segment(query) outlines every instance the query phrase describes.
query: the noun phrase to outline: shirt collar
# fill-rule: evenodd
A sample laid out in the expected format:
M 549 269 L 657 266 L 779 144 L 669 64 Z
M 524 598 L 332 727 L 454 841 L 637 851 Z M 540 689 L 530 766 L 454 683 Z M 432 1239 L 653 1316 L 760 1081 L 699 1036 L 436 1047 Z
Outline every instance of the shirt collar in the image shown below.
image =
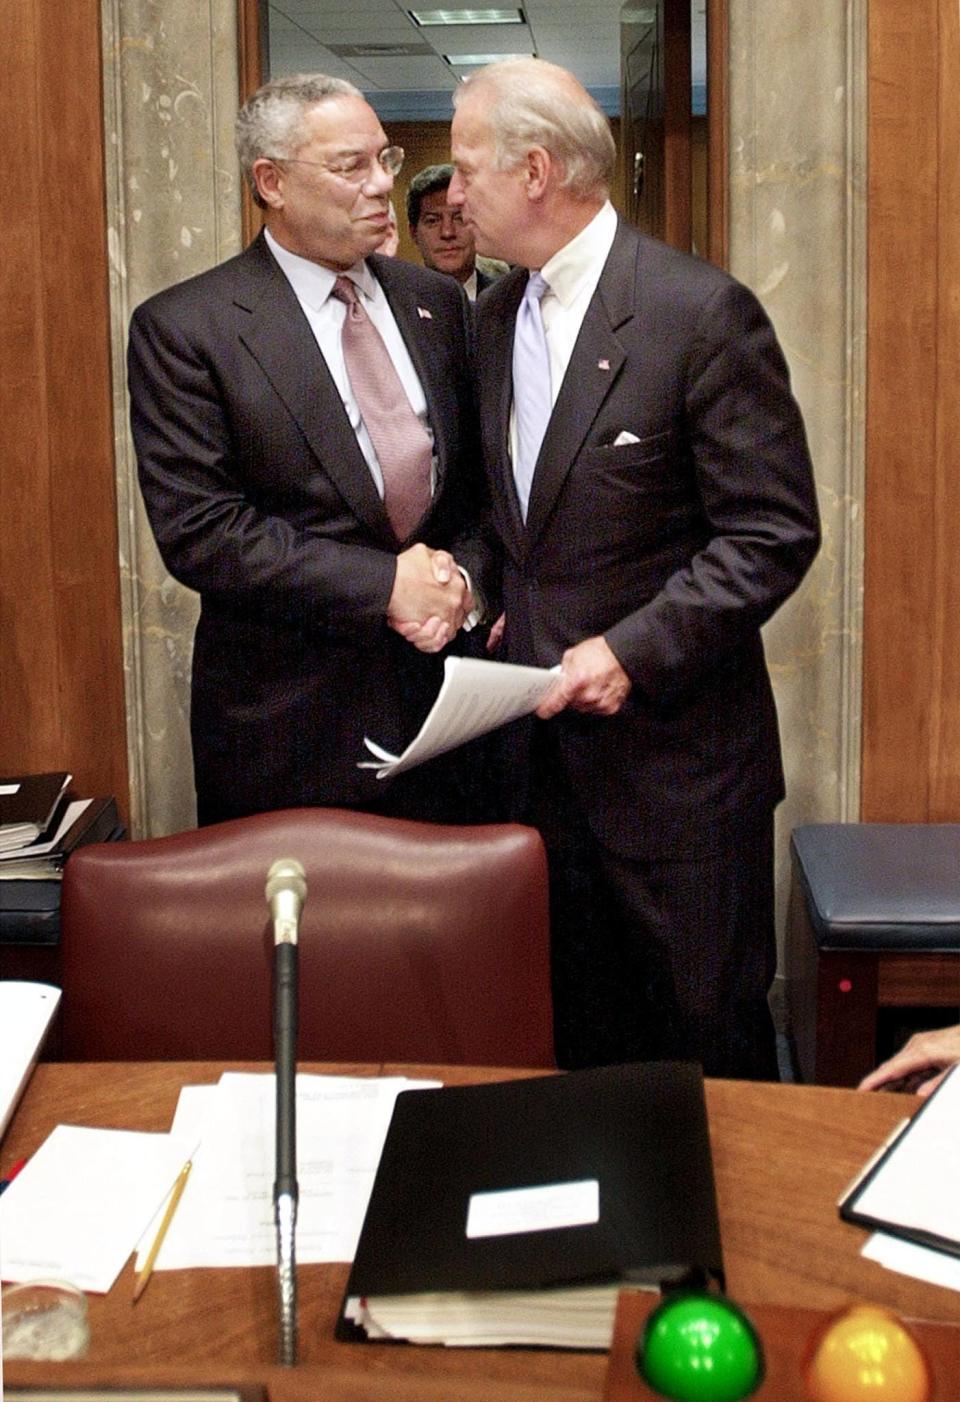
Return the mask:
M 331 294 L 338 273 L 286 249 L 265 228 L 264 235 L 268 246 L 287 278 L 299 301 L 314 310 L 319 310 Z M 375 295 L 375 280 L 371 271 L 363 259 L 344 273 L 355 282 L 364 296 L 369 299 Z
M 551 293 L 565 306 L 570 306 L 585 283 L 591 279 L 595 285 L 612 247 L 617 227 L 617 215 L 611 203 L 607 201 L 588 224 L 579 233 L 548 260 L 540 271 L 547 282 Z

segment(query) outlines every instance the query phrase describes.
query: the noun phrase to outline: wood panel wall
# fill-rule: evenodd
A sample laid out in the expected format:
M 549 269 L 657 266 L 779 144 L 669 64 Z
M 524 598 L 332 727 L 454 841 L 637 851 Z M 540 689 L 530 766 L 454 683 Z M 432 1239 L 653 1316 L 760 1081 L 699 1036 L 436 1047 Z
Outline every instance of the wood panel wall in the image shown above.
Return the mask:
M 99 0 L 22 0 L 0 6 L 0 46 L 5 70 L 0 90 L 0 166 L 6 174 L 7 195 L 0 266 L 0 539 L 0 774 L 67 768 L 79 794 L 116 796 L 125 815 L 128 805 L 110 368 L 101 88 Z
M 905 7 L 897 0 L 872 0 L 869 9 L 869 84 L 867 486 L 865 517 L 864 692 L 861 812 L 868 821 L 960 821 L 960 419 L 960 107 L 956 80 L 960 67 L 960 11 L 955 0 L 921 0 Z

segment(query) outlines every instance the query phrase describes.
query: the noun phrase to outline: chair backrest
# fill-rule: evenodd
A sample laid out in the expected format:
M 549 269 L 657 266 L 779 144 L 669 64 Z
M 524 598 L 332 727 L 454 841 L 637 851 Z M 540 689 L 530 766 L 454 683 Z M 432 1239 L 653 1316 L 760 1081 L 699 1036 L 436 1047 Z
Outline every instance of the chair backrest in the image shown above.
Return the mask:
M 62 897 L 63 1054 L 69 1060 L 262 1059 L 272 1058 L 272 926 L 264 895 L 265 874 L 276 858 L 293 856 L 306 870 L 308 895 L 300 926 L 300 1060 L 553 1066 L 546 861 L 538 833 L 520 825 L 441 826 L 328 809 L 293 809 L 248 817 L 158 839 L 93 845 L 75 850 L 65 868 Z

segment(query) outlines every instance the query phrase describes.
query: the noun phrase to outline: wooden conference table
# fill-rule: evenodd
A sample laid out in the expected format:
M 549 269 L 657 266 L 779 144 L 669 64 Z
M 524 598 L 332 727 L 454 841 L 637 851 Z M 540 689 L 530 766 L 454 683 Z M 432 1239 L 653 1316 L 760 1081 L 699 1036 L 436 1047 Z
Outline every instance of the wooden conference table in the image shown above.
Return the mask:
M 563 1402 L 600 1402 L 607 1364 L 606 1355 L 540 1350 L 465 1350 L 339 1343 L 332 1337 L 349 1268 L 343 1265 L 299 1266 L 300 1362 L 294 1370 L 277 1367 L 275 1275 L 271 1269 L 214 1269 L 156 1273 L 135 1309 L 132 1304 L 132 1258 L 108 1295 L 89 1297 L 91 1351 L 82 1363 L 6 1363 L 5 1386 L 55 1386 L 264 1384 L 272 1402 L 447 1399 L 463 1402 L 528 1402 L 548 1396 Z M 919 1103 L 912 1097 L 810 1087 L 707 1081 L 706 1092 L 728 1291 L 738 1302 L 832 1309 L 857 1298 L 884 1304 L 908 1317 L 960 1322 L 960 1295 L 886 1271 L 859 1256 L 866 1233 L 839 1220 L 835 1204 L 842 1190 L 891 1131 Z M 268 1066 L 208 1063 L 42 1064 L 38 1066 L 0 1149 L 0 1173 L 35 1150 L 58 1122 L 147 1130 L 168 1129 L 182 1085 L 215 1082 L 224 1069 L 268 1071 Z M 525 1073 L 489 1069 L 304 1065 L 301 1070 L 347 1074 L 432 1076 L 450 1083 L 491 1081 Z

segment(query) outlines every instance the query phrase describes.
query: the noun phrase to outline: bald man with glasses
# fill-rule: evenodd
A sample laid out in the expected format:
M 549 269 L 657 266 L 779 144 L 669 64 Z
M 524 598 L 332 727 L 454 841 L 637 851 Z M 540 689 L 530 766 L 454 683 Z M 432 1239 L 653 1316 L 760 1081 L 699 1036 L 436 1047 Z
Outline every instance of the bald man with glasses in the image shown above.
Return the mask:
M 131 418 L 143 496 L 162 557 L 171 574 L 201 596 L 193 663 L 191 727 L 199 823 L 296 805 L 329 805 L 445 821 L 472 821 L 460 756 L 444 757 L 385 784 L 359 768 L 365 735 L 394 751 L 410 740 L 439 689 L 444 656 L 478 615 L 483 558 L 472 532 L 483 498 L 468 368 L 469 307 L 461 289 L 451 279 L 375 253 L 387 232 L 390 195 L 404 152 L 389 142 L 375 113 L 352 85 L 319 74 L 269 82 L 248 100 L 237 117 L 237 150 L 265 228 L 240 256 L 146 301 L 133 315 L 129 351 Z

